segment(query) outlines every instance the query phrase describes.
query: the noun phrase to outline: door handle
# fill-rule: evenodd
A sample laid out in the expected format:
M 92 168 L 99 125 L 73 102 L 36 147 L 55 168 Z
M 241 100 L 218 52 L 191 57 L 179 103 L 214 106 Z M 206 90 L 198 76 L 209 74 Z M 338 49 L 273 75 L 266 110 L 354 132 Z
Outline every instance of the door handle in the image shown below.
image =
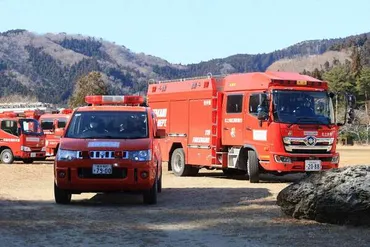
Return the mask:
M 224 130 L 228 130 L 230 129 L 225 127 Z
M 246 127 L 246 130 L 252 131 L 253 130 L 249 127 Z

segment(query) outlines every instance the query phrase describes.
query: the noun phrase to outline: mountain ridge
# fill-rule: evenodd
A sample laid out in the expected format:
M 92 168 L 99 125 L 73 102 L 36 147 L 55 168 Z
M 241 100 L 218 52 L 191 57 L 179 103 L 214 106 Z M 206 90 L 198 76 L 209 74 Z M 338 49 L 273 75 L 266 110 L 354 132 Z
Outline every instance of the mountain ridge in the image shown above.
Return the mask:
M 149 79 L 155 79 L 160 80 L 200 76 L 210 73 L 215 74 L 226 74 L 239 72 L 264 71 L 271 68 L 274 63 L 281 61 L 299 59 L 312 56 L 318 56 L 330 51 L 342 53 L 349 40 L 360 43 L 370 37 L 370 33 L 367 33 L 341 38 L 303 41 L 285 48 L 268 53 L 254 54 L 236 54 L 223 58 L 218 58 L 198 63 L 186 64 L 173 64 L 162 58 L 142 53 L 135 53 L 123 45 L 118 45 L 113 42 L 85 35 L 78 34 L 54 33 L 38 34 L 20 29 L 0 33 L 0 97 L 17 94 L 38 98 L 41 101 L 59 104 L 66 104 L 73 91 L 76 80 L 91 71 L 100 71 L 110 86 L 111 93 L 123 94 L 130 93 L 145 92 Z M 284 70 L 283 66 L 279 69 Z

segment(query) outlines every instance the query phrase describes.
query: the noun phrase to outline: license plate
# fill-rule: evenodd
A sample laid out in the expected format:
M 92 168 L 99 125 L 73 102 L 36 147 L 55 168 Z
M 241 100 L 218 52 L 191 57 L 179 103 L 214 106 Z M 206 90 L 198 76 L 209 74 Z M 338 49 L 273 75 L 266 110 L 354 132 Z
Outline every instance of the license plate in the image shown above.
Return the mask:
M 112 174 L 112 165 L 96 165 L 94 164 L 92 168 L 92 173 L 95 174 Z
M 36 153 L 31 153 L 30 156 L 31 157 L 33 158 L 36 157 Z
M 305 163 L 305 170 L 308 171 L 320 171 L 322 168 L 321 164 L 321 160 L 306 160 Z

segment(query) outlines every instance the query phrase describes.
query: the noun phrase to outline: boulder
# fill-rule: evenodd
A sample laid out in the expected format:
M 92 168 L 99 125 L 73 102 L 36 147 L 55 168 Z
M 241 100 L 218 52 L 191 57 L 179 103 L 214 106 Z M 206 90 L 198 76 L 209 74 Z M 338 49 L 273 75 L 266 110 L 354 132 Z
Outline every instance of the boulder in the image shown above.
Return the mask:
M 321 222 L 336 224 L 363 225 L 370 226 L 370 166 L 361 165 L 359 166 L 346 167 L 324 171 L 307 176 L 283 189 L 277 196 L 277 203 L 285 214 L 298 219 L 307 219 L 314 220 Z

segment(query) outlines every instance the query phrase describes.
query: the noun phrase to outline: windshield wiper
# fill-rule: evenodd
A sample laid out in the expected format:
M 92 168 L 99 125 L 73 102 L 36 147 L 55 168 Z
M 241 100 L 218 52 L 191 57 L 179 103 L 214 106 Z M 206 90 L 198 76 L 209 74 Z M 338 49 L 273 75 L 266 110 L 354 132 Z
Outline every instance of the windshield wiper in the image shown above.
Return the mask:
M 319 119 L 316 118 L 318 117 L 310 117 L 304 116 L 306 117 L 297 117 L 298 123 L 302 121 L 299 120 L 308 120 L 309 122 L 304 121 L 307 123 L 310 123 L 310 120 L 315 120 L 315 123 L 313 124 L 320 124 L 324 125 L 329 128 L 330 128 L 330 125 L 328 123 L 324 123 L 324 122 L 319 120 Z

